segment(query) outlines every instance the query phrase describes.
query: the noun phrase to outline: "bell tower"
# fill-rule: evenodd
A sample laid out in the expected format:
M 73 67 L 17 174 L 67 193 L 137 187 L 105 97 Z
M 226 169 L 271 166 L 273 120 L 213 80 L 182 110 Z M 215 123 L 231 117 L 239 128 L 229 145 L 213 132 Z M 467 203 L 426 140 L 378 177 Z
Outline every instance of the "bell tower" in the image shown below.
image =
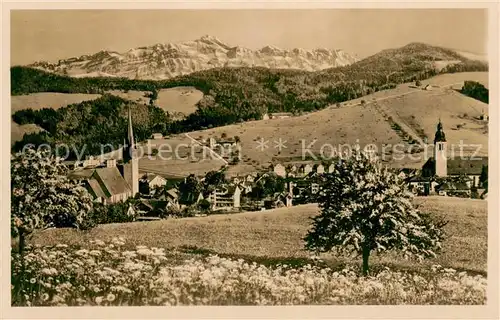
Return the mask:
M 123 177 L 130 187 L 132 192 L 132 196 L 135 196 L 139 191 L 139 161 L 137 153 L 137 149 L 133 133 L 133 127 L 132 123 L 131 110 L 129 105 L 128 110 L 128 129 L 126 138 L 124 142 L 123 153 L 122 157 L 123 161 Z
M 447 159 L 446 155 L 447 151 L 447 144 L 441 121 L 439 121 L 435 135 L 434 144 L 434 151 L 435 171 L 435 175 L 442 177 L 447 177 Z

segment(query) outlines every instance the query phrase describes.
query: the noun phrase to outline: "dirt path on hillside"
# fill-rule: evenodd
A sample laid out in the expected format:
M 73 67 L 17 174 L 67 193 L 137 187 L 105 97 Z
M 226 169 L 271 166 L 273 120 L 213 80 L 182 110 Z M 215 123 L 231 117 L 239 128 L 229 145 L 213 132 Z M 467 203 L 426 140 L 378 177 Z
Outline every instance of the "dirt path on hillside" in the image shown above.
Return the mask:
M 399 94 L 396 94 L 388 96 L 377 98 L 366 103 L 369 104 L 373 104 L 375 110 L 381 114 L 385 119 L 392 118 L 392 121 L 400 127 L 402 132 L 397 134 L 400 136 L 405 133 L 408 135 L 422 147 L 426 145 L 422 138 L 417 134 L 413 128 L 404 121 L 395 113 L 382 106 L 377 103 L 384 100 L 396 98 L 405 96 L 413 93 L 425 91 L 422 87 L 417 89 L 413 90 Z M 438 86 L 433 86 L 433 92 L 443 92 L 448 89 L 456 85 L 463 85 L 463 82 L 459 82 L 455 83 Z M 348 106 L 358 106 L 363 103 L 359 102 Z

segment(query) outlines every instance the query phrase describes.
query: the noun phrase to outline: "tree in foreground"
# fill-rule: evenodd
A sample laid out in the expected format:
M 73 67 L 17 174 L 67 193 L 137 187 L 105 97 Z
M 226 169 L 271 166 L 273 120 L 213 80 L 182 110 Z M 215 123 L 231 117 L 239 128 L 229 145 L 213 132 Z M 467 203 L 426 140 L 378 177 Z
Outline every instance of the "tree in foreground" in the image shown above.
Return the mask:
M 436 256 L 440 249 L 444 235 L 442 227 L 447 223 L 434 218 L 429 214 L 421 212 L 412 204 L 412 195 L 403 176 L 398 175 L 380 163 L 375 157 L 361 151 L 348 157 L 339 158 L 334 164 L 334 171 L 325 175 L 320 187 L 318 201 L 321 213 L 313 219 L 313 226 L 305 238 L 307 249 L 322 252 L 336 251 L 340 253 L 354 253 L 363 257 L 363 275 L 369 275 L 369 257 L 372 252 L 381 252 L 393 250 L 401 252 L 406 258 L 415 257 L 419 259 Z
M 65 168 L 61 162 L 47 152 L 38 152 L 29 148 L 16 154 L 11 157 L 11 236 L 19 239 L 18 250 L 22 254 L 25 245 L 26 237 L 36 230 L 52 227 L 67 227 L 86 228 L 92 226 L 92 222 L 87 219 L 92 212 L 93 208 L 92 198 L 85 188 L 78 183 L 67 178 Z

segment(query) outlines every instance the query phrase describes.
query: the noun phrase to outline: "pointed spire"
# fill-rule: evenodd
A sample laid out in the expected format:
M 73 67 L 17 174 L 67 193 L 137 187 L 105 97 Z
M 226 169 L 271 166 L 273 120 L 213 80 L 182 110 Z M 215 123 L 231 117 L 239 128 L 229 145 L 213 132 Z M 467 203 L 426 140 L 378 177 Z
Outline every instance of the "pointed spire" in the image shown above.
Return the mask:
M 128 128 L 126 138 L 125 136 L 124 141 L 123 155 L 122 157 L 124 162 L 127 162 L 133 158 L 133 150 L 136 148 L 135 143 L 133 131 L 131 112 L 130 106 L 128 106 Z
M 133 132 L 132 120 L 131 113 L 131 109 L 129 105 L 128 110 L 128 136 L 127 134 L 128 142 L 131 148 L 135 148 L 135 142 Z

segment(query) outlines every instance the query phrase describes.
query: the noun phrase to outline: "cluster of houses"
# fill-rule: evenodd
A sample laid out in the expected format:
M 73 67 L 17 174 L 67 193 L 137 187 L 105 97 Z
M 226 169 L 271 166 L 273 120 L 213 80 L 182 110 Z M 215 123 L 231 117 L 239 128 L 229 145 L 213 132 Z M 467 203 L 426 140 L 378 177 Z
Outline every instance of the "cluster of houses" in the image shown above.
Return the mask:
M 180 202 L 181 195 L 177 186 L 187 177 L 179 176 L 167 177 L 152 173 L 144 172 L 140 174 L 130 112 L 129 109 L 126 143 L 118 159 L 102 159 L 90 157 L 79 163 L 70 163 L 69 178 L 82 180 L 95 200 L 104 204 L 110 204 L 124 201 L 132 197 L 140 198 L 140 211 L 147 212 L 153 209 L 151 198 L 161 202 L 164 209 L 173 207 L 181 210 L 183 206 Z M 333 164 L 310 161 L 292 161 L 281 163 L 273 163 L 266 172 L 253 172 L 243 175 L 227 176 L 226 183 L 207 194 L 201 192 L 196 198 L 196 203 L 207 200 L 212 211 L 224 210 L 235 211 L 244 209 L 244 197 L 248 198 L 256 184 L 270 175 L 282 178 L 285 184 L 284 189 L 259 202 L 260 209 L 299 204 L 313 201 L 320 188 L 318 178 L 323 174 L 333 172 Z M 489 159 L 446 159 L 447 143 L 441 122 L 439 122 L 435 136 L 433 157 L 429 158 L 417 175 L 407 181 L 416 193 L 424 195 L 434 194 L 445 195 L 455 195 L 460 192 L 470 195 L 471 189 L 480 187 L 480 176 Z M 235 139 L 219 140 L 212 138 L 206 143 L 212 149 L 219 145 L 233 147 L 239 143 Z

